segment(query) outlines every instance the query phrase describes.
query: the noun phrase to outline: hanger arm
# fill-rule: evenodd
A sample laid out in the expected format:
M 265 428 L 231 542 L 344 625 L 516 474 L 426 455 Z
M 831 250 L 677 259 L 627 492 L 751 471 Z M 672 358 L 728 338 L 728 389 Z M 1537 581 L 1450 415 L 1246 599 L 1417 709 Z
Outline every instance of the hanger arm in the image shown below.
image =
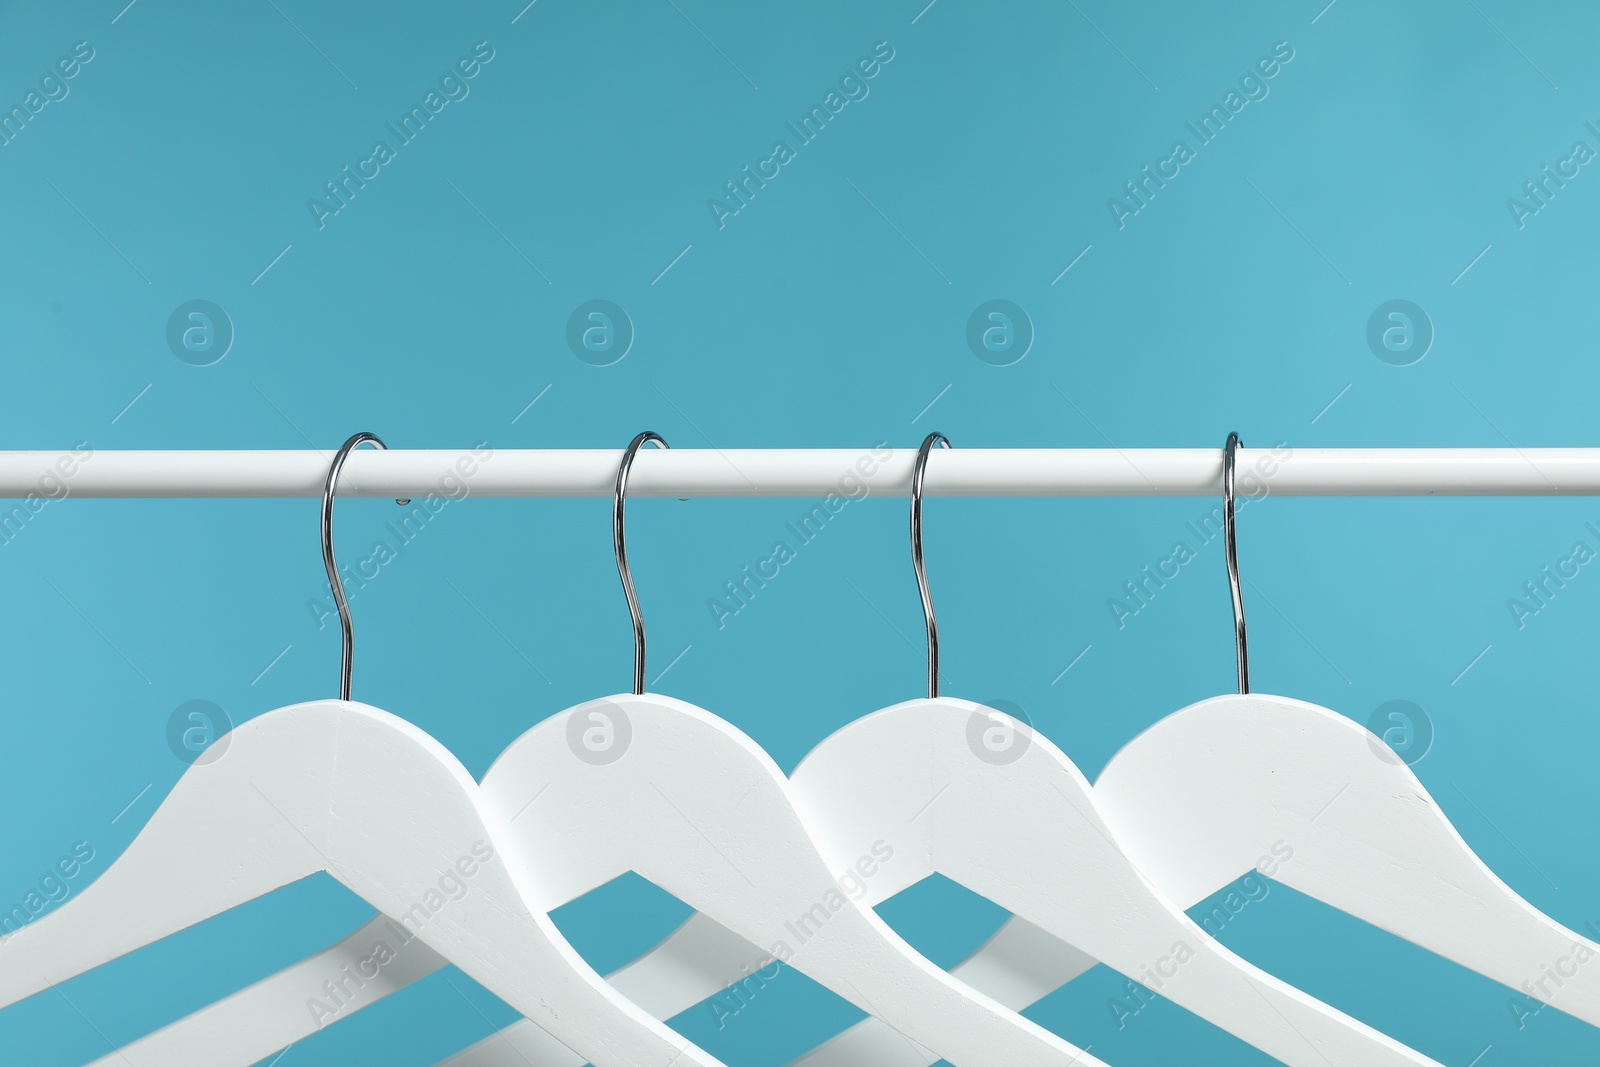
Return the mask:
M 335 1019 L 342 1019 L 448 965 L 446 960 L 420 940 L 408 944 L 380 967 L 369 966 L 375 944 L 396 941 L 390 918 L 381 914 L 322 953 L 299 962 L 94 1061 L 89 1067 L 167 1067 L 204 1048 L 238 1050 L 239 1055 L 259 1054 L 254 1063 L 298 1041 Z M 330 983 L 342 997 L 335 1014 L 325 1018 L 307 1002 L 325 997 Z M 529 1028 L 564 1049 L 530 1022 Z M 354 973 L 360 980 L 359 985 L 348 977 Z
M 1589 1023 L 1600 1027 L 1600 968 L 1576 964 L 1600 955 L 1600 944 L 1559 924 L 1516 893 L 1474 853 L 1412 770 L 1364 726 L 1329 709 L 1286 698 L 1253 694 L 1205 700 L 1164 719 L 1126 745 L 1104 769 L 1095 788 L 1112 823 L 1146 870 L 1184 899 L 1202 899 L 1269 860 L 1271 878 Z

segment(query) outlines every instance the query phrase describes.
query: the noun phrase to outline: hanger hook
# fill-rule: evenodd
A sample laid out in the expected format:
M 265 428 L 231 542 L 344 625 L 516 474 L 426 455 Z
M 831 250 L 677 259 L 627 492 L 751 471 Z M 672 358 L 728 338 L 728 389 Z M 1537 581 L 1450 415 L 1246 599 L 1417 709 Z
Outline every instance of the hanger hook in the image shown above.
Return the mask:
M 1235 505 L 1235 478 L 1236 458 L 1241 442 L 1237 433 L 1229 433 L 1224 451 L 1224 545 L 1234 620 L 1239 693 L 1246 696 L 1250 691 L 1246 623 L 1237 556 Z
M 662 450 L 670 447 L 662 437 L 654 432 L 646 431 L 636 436 L 625 451 L 618 470 L 615 487 L 613 523 L 614 550 L 619 574 L 627 600 L 632 620 L 634 635 L 634 663 L 633 694 L 642 696 L 645 691 L 646 638 L 642 614 L 627 557 L 624 520 L 626 484 L 635 456 L 645 443 L 654 441 Z
M 913 566 L 921 597 L 927 635 L 928 661 L 928 697 L 935 700 L 939 694 L 939 643 L 937 621 L 924 561 L 922 521 L 923 486 L 928 459 L 935 444 L 946 449 L 952 448 L 948 438 L 936 432 L 928 435 L 919 448 L 914 468 L 910 494 L 910 530 Z
M 388 447 L 373 433 L 362 432 L 350 437 L 338 450 L 331 464 L 325 481 L 321 514 L 321 542 L 324 565 L 339 615 L 342 640 L 340 700 L 349 701 L 351 694 L 353 651 L 353 634 L 347 596 L 337 570 L 332 535 L 332 518 L 337 478 L 349 454 L 363 443 L 371 443 L 380 451 Z M 397 498 L 396 504 L 406 505 L 411 501 Z

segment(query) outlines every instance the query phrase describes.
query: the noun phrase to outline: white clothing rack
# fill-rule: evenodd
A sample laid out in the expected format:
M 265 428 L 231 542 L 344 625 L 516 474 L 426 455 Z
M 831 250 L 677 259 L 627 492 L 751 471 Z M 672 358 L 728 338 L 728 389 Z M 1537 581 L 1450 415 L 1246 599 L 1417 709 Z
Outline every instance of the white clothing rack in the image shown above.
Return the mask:
M 1238 494 L 1301 496 L 1600 496 L 1600 448 L 1287 448 L 1240 448 L 1237 458 Z M 319 498 L 333 451 L 102 451 L 81 447 L 78 452 L 30 451 L 0 452 L 0 497 L 165 498 Z M 927 496 L 1004 497 L 1221 497 L 1221 449 L 957 449 L 936 451 L 929 461 L 924 488 Z M 628 482 L 629 497 L 820 497 L 832 492 L 860 496 L 857 480 L 872 494 L 908 495 L 916 449 L 647 449 L 639 453 Z M 432 492 L 487 497 L 610 497 L 622 450 L 528 450 L 481 447 L 476 450 L 359 450 L 351 454 L 338 484 L 340 497 L 422 497 Z

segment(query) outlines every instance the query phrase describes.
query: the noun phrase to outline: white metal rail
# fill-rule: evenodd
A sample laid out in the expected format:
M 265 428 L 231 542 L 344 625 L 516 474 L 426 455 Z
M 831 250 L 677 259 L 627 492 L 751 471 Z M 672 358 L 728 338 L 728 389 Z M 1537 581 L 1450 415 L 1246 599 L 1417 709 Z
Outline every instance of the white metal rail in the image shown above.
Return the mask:
M 1241 449 L 1238 456 L 1239 493 L 1299 496 L 1517 496 L 1600 495 L 1600 448 L 1431 448 L 1313 449 Z M 0 452 L 0 498 L 246 498 L 319 496 L 333 451 L 101 451 L 84 448 L 75 451 Z M 1221 496 L 1221 449 L 956 449 L 932 455 L 924 487 L 928 496 L 1011 497 L 1050 496 Z M 646 450 L 639 455 L 629 481 L 630 497 L 809 497 L 837 493 L 908 494 L 915 449 L 857 449 Z M 360 450 L 351 455 L 339 483 L 340 496 L 417 497 L 431 493 L 493 497 L 599 497 L 611 495 L 621 450 L 512 450 L 483 447 L 473 450 Z

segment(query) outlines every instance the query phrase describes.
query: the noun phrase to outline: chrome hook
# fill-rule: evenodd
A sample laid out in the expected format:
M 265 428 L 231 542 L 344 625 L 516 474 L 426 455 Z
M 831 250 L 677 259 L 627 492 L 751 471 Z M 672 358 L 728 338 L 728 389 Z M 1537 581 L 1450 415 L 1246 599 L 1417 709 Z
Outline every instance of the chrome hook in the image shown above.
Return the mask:
M 645 443 L 654 441 L 662 450 L 670 447 L 662 437 L 654 432 L 646 431 L 635 437 L 625 451 L 618 470 L 615 488 L 613 522 L 614 549 L 618 571 L 628 603 L 634 631 L 634 668 L 633 691 L 636 696 L 645 693 L 646 637 L 642 615 L 626 553 L 624 513 L 627 478 L 635 457 Z
M 337 478 L 349 454 L 361 444 L 370 442 L 380 450 L 386 449 L 384 442 L 372 433 L 363 432 L 350 437 L 338 450 L 331 464 L 325 481 L 321 513 L 321 541 L 324 564 L 339 616 L 342 641 L 340 699 L 348 702 L 351 692 L 353 656 L 353 632 L 347 596 L 337 570 L 332 536 L 332 519 Z M 410 503 L 409 499 L 397 499 L 395 503 L 403 505 Z
M 1239 693 L 1244 696 L 1250 692 L 1246 624 L 1237 556 L 1235 504 L 1235 473 L 1237 452 L 1241 445 L 1238 433 L 1229 433 L 1224 450 L 1224 548 L 1233 609 Z
M 936 616 L 926 572 L 924 557 L 922 524 L 923 486 L 928 459 L 935 444 L 947 450 L 952 447 L 948 439 L 940 433 L 931 433 L 923 442 L 918 451 L 914 468 L 910 494 L 910 530 L 913 565 L 921 597 L 927 635 L 928 659 L 928 697 L 935 700 L 939 694 L 939 642 Z

